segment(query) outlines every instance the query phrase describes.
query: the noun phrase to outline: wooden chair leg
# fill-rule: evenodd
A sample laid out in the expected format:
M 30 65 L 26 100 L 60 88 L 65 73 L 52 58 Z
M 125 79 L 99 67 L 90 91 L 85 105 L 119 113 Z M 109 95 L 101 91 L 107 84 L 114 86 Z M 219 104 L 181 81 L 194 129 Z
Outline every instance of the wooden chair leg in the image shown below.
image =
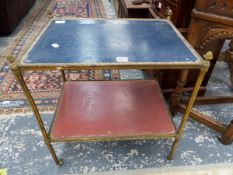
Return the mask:
M 232 120 L 225 132 L 224 132 L 222 136 L 219 140 L 222 144 L 227 145 L 232 144 L 233 140 L 233 120 Z
M 192 110 L 191 111 L 189 116 L 191 116 L 189 117 L 196 121 L 203 124 L 219 133 L 224 133 L 226 129 L 226 126 L 221 123 L 218 121 L 208 116 L 202 114 L 202 113 Z M 179 105 L 177 109 L 179 112 L 183 113 L 185 110 L 185 106 L 183 105 Z
M 176 85 L 175 93 L 172 94 L 170 101 L 170 108 L 171 112 L 174 112 L 176 109 L 181 99 L 182 91 L 183 93 L 184 88 L 187 78 L 188 74 L 188 70 L 182 70 L 180 73 L 179 78 L 177 82 L 177 87 Z

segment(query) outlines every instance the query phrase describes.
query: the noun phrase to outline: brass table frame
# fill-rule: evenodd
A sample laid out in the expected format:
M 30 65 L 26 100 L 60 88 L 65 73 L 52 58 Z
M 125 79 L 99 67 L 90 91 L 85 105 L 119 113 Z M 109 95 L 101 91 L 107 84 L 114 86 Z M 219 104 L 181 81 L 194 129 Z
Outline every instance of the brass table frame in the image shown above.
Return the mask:
M 61 165 L 63 163 L 62 159 L 58 159 L 58 158 L 51 143 L 55 141 L 50 138 L 48 133 L 45 128 L 44 124 L 38 109 L 32 96 L 29 90 L 23 77 L 23 72 L 33 70 L 60 70 L 64 81 L 66 81 L 65 70 L 98 69 L 154 69 L 177 69 L 181 70 L 180 75 L 174 95 L 172 97 L 170 106 L 172 110 L 177 109 L 183 89 L 188 73 L 188 69 L 200 69 L 200 72 L 196 82 L 195 87 L 185 109 L 182 120 L 177 132 L 174 136 L 158 136 L 155 138 L 175 138 L 172 148 L 169 155 L 168 154 L 168 159 L 171 160 L 174 154 L 174 152 L 181 136 L 182 136 L 183 130 L 193 105 L 199 89 L 203 79 L 208 69 L 210 64 L 209 62 L 212 58 L 212 54 L 213 53 L 209 52 L 204 56 L 205 60 L 200 57 L 191 46 L 182 36 L 174 26 L 169 22 L 172 27 L 179 37 L 180 37 L 197 59 L 197 61 L 188 63 L 186 62 L 165 62 L 143 63 L 121 63 L 94 64 L 42 64 L 38 65 L 22 64 L 22 59 L 17 60 L 17 62 L 13 56 L 7 56 L 7 59 L 10 65 L 11 70 L 22 89 L 31 107 L 37 121 L 38 125 L 43 137 L 44 141 L 48 148 L 54 160 L 57 165 Z M 90 141 L 97 141 L 100 139 L 96 138 L 94 139 L 90 139 Z M 120 140 L 123 138 L 118 138 L 112 140 Z M 146 139 L 144 136 L 142 139 Z M 105 140 L 111 140 L 110 138 Z M 140 136 L 139 137 L 136 139 L 140 139 Z M 75 139 L 71 141 L 76 141 Z M 87 141 L 86 139 L 82 141 Z M 67 140 L 63 142 L 68 142 Z M 101 139 L 102 141 L 105 139 Z

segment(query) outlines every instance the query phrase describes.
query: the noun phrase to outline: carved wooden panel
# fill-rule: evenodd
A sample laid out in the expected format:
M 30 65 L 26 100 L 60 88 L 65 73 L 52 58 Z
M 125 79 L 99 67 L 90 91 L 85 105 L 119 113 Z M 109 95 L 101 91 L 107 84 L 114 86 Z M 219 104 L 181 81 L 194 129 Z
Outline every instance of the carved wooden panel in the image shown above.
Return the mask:
M 212 41 L 217 40 L 232 39 L 233 37 L 233 28 L 210 28 L 205 36 L 202 40 L 202 44 L 200 45 L 200 49 L 204 48 L 208 43 Z
M 197 3 L 196 9 L 207 13 L 212 13 L 218 15 L 226 16 L 229 17 L 233 17 L 233 1 L 231 0 L 201 0 L 202 2 Z
M 224 61 L 228 64 L 229 69 L 230 79 L 232 87 L 233 87 L 233 39 L 232 39 L 229 44 L 229 49 L 224 52 L 221 53 L 219 57 L 219 60 Z

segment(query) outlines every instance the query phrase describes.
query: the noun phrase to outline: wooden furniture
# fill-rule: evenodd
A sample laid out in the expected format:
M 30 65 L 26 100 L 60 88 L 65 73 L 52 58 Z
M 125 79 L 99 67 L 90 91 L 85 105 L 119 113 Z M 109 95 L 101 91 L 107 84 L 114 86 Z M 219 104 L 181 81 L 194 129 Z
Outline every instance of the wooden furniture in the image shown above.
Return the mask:
M 225 39 L 233 39 L 233 1 L 229 0 L 208 0 L 204 1 L 200 0 L 197 0 L 195 7 L 192 13 L 192 18 L 188 36 L 188 40 L 195 48 L 200 54 L 205 52 L 207 50 L 212 50 L 214 54 L 214 58 L 211 62 L 210 68 L 204 80 L 202 85 L 206 86 L 215 64 Z M 204 124 L 218 132 L 222 134 L 220 141 L 224 144 L 231 144 L 233 141 L 233 121 L 230 122 L 228 126 L 226 126 L 210 117 L 201 114 L 194 111 L 192 111 L 190 115 L 192 118 Z M 201 97 L 197 98 L 197 104 L 211 104 L 226 103 L 233 102 L 233 94 L 229 94 L 225 96 L 213 96 Z M 221 58 L 229 61 L 230 67 L 232 63 L 230 60 L 233 60 L 232 47 L 230 44 L 230 49 L 221 55 L 226 58 Z
M 211 66 L 203 82 L 202 86 L 206 86 L 210 77 L 219 54 L 222 47 L 225 39 L 233 37 L 233 33 L 232 29 L 233 25 L 233 14 L 232 10 L 233 6 L 233 2 L 229 0 L 208 0 L 204 2 L 200 0 L 196 2 L 195 8 L 192 13 L 192 18 L 190 26 L 189 33 L 187 39 L 191 44 L 200 54 L 205 53 L 206 50 L 212 50 L 214 54 L 214 58 L 211 62 Z
M 233 1 L 226 1 L 220 0 L 213 1 L 196 1 L 195 8 L 192 13 L 192 19 L 189 28 L 188 32 L 187 39 L 191 44 L 201 55 L 208 50 L 212 50 L 214 54 L 214 58 L 211 62 L 211 66 L 202 84 L 201 91 L 200 95 L 204 95 L 208 81 L 210 77 L 219 54 L 221 49 L 223 45 L 224 39 L 232 38 L 233 34 L 231 28 L 233 27 L 232 20 L 232 12 L 231 10 Z M 163 72 L 161 80 L 162 88 L 167 89 L 166 92 L 172 92 L 172 90 L 175 86 L 178 75 L 177 71 L 171 70 L 172 71 Z M 192 88 L 195 83 L 195 79 L 198 75 L 197 71 L 191 71 L 189 74 L 188 80 L 186 84 L 186 89 L 188 90 L 192 89 Z
M 53 148 L 51 142 L 112 140 L 146 139 L 159 138 L 173 138 L 175 140 L 168 158 L 171 159 L 174 153 L 177 144 L 183 132 L 183 129 L 188 117 L 201 83 L 209 66 L 209 62 L 202 60 L 198 54 L 194 51 L 170 22 L 166 20 L 104 20 L 82 19 L 76 20 L 68 19 L 52 20 L 34 42 L 26 53 L 22 55 L 22 59 L 15 62 L 14 58 L 10 56 L 8 58 L 11 69 L 25 94 L 32 108 L 46 144 L 56 164 L 61 164 L 61 162 L 57 157 Z M 176 93 L 171 101 L 171 108 L 177 107 L 187 75 L 188 69 L 199 69 L 200 71 L 193 93 L 188 103 L 184 113 L 182 122 L 176 131 L 160 90 L 158 83 L 154 80 L 120 81 L 85 81 L 73 82 L 67 81 L 64 70 L 91 69 L 179 69 L 181 75 L 176 89 Z M 59 69 L 65 82 L 52 125 L 47 133 L 45 129 L 44 124 L 37 107 L 23 78 L 22 74 L 24 71 L 37 70 L 51 70 Z M 205 59 L 210 60 L 212 54 L 207 54 Z
M 0 0 L 0 35 L 6 35 L 10 34 L 21 20 L 28 12 L 33 5 L 35 1 L 36 0 Z
M 188 0 L 190 1 L 184 0 L 153 0 L 151 8 L 149 8 L 149 16 L 153 18 L 166 18 L 170 15 L 171 20 L 179 30 L 185 37 L 187 37 L 188 29 L 190 22 L 191 16 L 191 12 L 194 7 L 195 3 L 196 0 Z M 179 74 L 180 73 L 175 70 L 168 70 L 164 71 L 161 71 L 155 75 L 159 77 L 160 83 L 162 88 L 167 95 L 168 97 L 174 91 Z M 189 73 L 188 78 L 186 84 L 185 91 L 191 91 L 195 83 L 195 81 L 197 77 L 196 70 L 194 76 Z M 204 90 L 202 86 L 201 91 Z
M 195 3 L 196 0 L 156 0 L 152 0 L 152 4 L 150 10 L 152 10 L 152 14 L 153 12 L 161 18 L 166 18 L 167 16 L 166 10 L 168 8 L 172 10 L 172 15 L 171 20 L 175 25 L 178 28 L 188 28 L 188 27 L 190 23 L 191 16 L 191 12 L 194 7 Z
M 206 0 L 208 1 L 197 0 L 196 3 L 195 8 L 192 13 L 192 18 L 187 38 L 190 43 L 194 46 L 197 51 L 201 54 L 205 53 L 208 50 L 212 50 L 214 54 L 214 58 L 211 62 L 211 66 L 204 80 L 200 89 L 201 92 L 200 95 L 204 95 L 208 81 L 212 72 L 225 39 L 233 39 L 233 10 L 232 12 L 233 5 L 233 1 L 225 0 Z M 230 144 L 233 142 L 232 121 L 226 126 L 214 119 L 204 115 L 193 110 L 190 115 L 192 118 L 204 124 L 218 132 L 222 134 L 220 141 L 224 144 Z M 164 93 L 169 93 L 174 92 L 174 88 L 179 74 L 176 70 L 169 70 L 157 73 Z M 229 94 L 225 96 L 198 97 L 196 100 L 196 103 L 201 104 L 208 104 L 229 103 L 233 103 L 233 95 Z M 229 65 L 231 80 L 233 83 L 233 42 L 231 42 L 229 50 L 221 54 L 221 60 L 225 60 Z M 187 81 L 185 90 L 188 91 L 192 90 L 192 88 L 195 82 L 195 78 L 197 77 L 197 71 L 191 70 L 193 71 L 189 71 L 189 75 Z M 157 8 L 151 8 L 150 11 L 151 17 L 156 18 L 164 17 L 163 15 L 159 15 L 159 14 L 155 9 Z M 169 15 L 165 9 L 166 6 L 162 6 L 161 12 L 166 14 L 165 16 Z M 180 106 L 178 110 L 182 112 L 184 110 L 184 106 Z M 157 7 L 156 3 L 153 3 L 153 7 Z M 172 14 L 170 11 L 170 15 Z
M 137 5 L 133 4 L 133 0 L 117 0 L 118 6 L 117 10 L 118 18 L 147 18 L 148 16 L 148 11 L 151 6 L 151 3 L 147 4 L 148 3 L 143 3 L 139 5 Z
M 228 145 L 228 144 L 232 144 L 233 140 L 233 120 L 231 120 L 227 126 L 209 116 L 207 116 L 195 111 L 191 111 L 190 116 L 190 117 L 199 122 L 202 123 L 218 132 L 222 135 L 219 139 L 221 143 Z M 216 96 L 209 96 L 199 97 L 196 99 L 196 103 L 200 105 L 213 104 L 229 103 L 233 103 L 233 95 L 231 94 L 226 94 L 228 95 Z M 229 65 L 229 69 L 231 81 L 232 81 L 233 73 L 233 66 L 232 68 L 233 62 L 233 42 L 231 41 L 229 45 L 229 49 L 222 53 L 221 52 L 220 59 L 226 61 Z M 180 110 L 184 109 L 184 107 L 181 107 Z
M 220 53 L 218 60 L 221 61 L 223 61 L 227 63 L 228 65 L 230 77 L 230 81 L 233 88 L 233 37 L 229 42 L 228 46 L 229 48 L 229 49 L 225 51 Z

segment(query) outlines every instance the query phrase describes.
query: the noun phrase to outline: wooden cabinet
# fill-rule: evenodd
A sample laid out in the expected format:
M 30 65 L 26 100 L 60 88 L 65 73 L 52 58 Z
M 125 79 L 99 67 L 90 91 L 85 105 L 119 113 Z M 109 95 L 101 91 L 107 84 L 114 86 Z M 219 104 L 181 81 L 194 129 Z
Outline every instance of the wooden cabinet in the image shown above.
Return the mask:
M 159 17 L 164 18 L 166 17 L 166 9 L 169 7 L 172 11 L 173 13 L 171 21 L 179 28 L 187 28 L 189 25 L 191 16 L 191 12 L 194 7 L 195 1 L 197 0 L 153 0 L 152 3 L 152 8 L 153 10 Z
M 137 5 L 133 4 L 133 0 L 118 0 L 118 11 L 117 11 L 119 19 L 120 18 L 148 18 L 148 16 L 149 8 L 151 7 L 151 3 L 143 3 L 139 5 Z
M 195 1 L 197 0 L 151 0 L 150 4 L 143 3 L 139 5 L 135 5 L 131 2 L 134 0 L 118 0 L 118 8 L 117 13 L 118 11 L 118 17 L 123 18 L 148 18 L 149 9 L 154 11 L 158 17 L 163 18 L 167 17 L 166 16 L 166 10 L 168 6 L 171 9 L 173 13 L 172 18 L 173 23 L 179 28 L 188 28 L 190 21 L 191 16 L 191 12 L 194 7 Z
M 0 0 L 0 35 L 7 35 L 11 33 L 15 28 L 20 21 L 28 12 L 33 5 L 35 1 L 36 0 Z

